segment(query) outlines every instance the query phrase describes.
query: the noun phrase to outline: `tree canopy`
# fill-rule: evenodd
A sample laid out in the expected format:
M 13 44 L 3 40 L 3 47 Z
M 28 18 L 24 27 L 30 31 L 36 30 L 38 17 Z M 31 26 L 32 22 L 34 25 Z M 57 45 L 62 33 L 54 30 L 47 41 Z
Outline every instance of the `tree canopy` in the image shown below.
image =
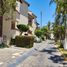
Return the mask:
M 0 0 L 0 15 L 2 15 L 6 12 L 9 12 L 10 9 L 14 9 L 16 5 L 16 0 Z

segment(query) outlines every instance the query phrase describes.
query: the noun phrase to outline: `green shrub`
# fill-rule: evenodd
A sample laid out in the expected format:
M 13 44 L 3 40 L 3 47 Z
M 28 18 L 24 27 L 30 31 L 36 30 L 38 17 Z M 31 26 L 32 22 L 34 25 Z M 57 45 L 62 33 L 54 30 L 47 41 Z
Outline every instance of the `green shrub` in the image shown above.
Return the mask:
M 15 39 L 11 38 L 10 45 L 15 45 Z
M 6 44 L 2 43 L 1 45 L 0 43 L 0 48 L 3 48 L 8 47 Z
M 63 56 L 67 57 L 67 54 L 64 53 Z
M 44 41 L 45 40 L 44 36 L 42 34 L 41 39 Z
M 15 45 L 19 47 L 29 47 L 27 48 L 33 47 L 34 39 L 34 37 L 32 36 L 16 36 L 15 41 Z
M 63 48 L 63 44 L 61 42 L 60 43 L 58 39 L 56 43 L 55 41 L 56 45 L 58 45 L 58 48 Z
M 36 31 L 35 29 L 35 34 L 37 37 L 41 37 L 42 33 L 43 32 L 39 29 L 37 29 Z
M 19 28 L 20 34 L 21 36 L 23 32 L 27 32 L 29 29 L 29 27 L 23 24 L 18 24 L 20 25 L 17 25 L 18 30 Z

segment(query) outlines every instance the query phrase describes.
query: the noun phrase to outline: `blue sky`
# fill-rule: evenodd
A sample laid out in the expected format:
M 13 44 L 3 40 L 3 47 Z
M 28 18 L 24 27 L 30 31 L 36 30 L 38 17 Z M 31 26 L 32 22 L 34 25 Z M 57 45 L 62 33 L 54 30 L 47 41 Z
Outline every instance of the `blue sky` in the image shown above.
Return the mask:
M 37 21 L 40 25 L 41 23 L 41 15 L 40 14 L 42 10 L 42 26 L 46 25 L 48 22 L 49 21 L 53 22 L 54 20 L 55 10 L 55 6 L 57 6 L 53 3 L 50 7 L 49 4 L 50 0 L 26 0 L 30 5 L 29 10 L 31 10 L 37 17 Z

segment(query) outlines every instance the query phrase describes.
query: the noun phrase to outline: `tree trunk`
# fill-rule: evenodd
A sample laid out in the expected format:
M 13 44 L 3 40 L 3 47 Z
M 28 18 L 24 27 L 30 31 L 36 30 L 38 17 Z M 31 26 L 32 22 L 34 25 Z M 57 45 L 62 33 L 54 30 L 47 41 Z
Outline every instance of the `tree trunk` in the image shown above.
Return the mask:
M 24 32 L 20 32 L 20 36 L 22 36 L 22 33 Z
M 67 50 L 67 16 L 66 14 L 66 18 L 65 29 L 65 38 L 64 49 Z

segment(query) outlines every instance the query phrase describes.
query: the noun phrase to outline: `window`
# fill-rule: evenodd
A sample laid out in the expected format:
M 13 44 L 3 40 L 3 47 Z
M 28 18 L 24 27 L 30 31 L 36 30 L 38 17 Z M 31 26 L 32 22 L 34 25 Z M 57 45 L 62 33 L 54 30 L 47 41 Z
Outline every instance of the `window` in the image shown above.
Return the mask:
M 28 21 L 28 25 L 32 26 L 32 19 L 29 19 Z
M 11 24 L 11 29 L 15 29 L 15 22 L 12 21 Z

